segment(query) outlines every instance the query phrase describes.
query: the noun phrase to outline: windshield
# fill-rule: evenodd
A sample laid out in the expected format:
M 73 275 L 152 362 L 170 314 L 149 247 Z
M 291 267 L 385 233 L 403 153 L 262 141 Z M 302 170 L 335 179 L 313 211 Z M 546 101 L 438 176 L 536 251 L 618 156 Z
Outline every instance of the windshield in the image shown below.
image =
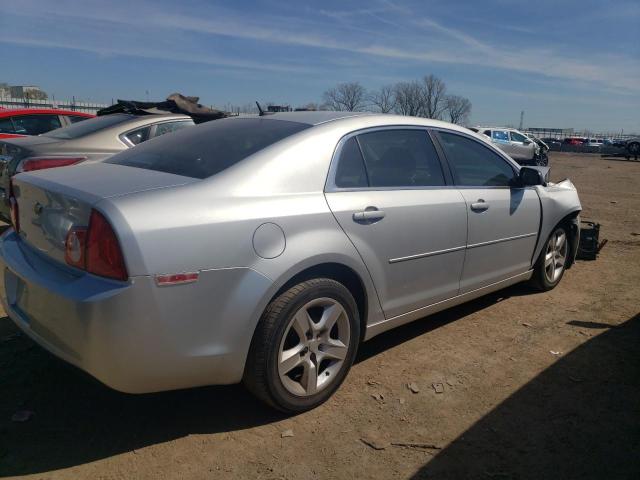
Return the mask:
M 75 139 L 124 122 L 136 117 L 131 115 L 123 114 L 111 114 L 109 115 L 101 116 L 85 120 L 81 122 L 75 123 L 67 127 L 60 128 L 50 131 L 43 135 L 44 136 L 59 139 Z
M 296 122 L 259 118 L 230 118 L 212 121 L 151 140 L 132 149 L 119 154 L 105 162 L 202 179 L 215 175 L 257 152 L 285 138 L 310 127 L 310 125 Z

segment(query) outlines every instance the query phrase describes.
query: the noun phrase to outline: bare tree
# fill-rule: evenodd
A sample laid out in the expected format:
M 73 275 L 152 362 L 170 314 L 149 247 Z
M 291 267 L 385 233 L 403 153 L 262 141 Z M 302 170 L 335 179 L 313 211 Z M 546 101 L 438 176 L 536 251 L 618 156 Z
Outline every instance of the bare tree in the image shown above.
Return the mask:
M 467 98 L 456 95 L 449 95 L 445 97 L 446 112 L 451 123 L 462 124 L 467 123 L 472 107 L 471 101 Z
M 434 75 L 431 74 L 424 77 L 423 84 L 423 116 L 434 119 L 441 119 L 446 109 L 446 86 L 443 81 Z
M 410 82 L 399 82 L 394 87 L 395 106 L 394 108 L 395 112 L 403 115 L 416 116 L 422 116 L 423 108 L 423 98 L 422 85 L 416 81 Z
M 370 92 L 367 98 L 371 104 L 372 104 L 382 113 L 388 113 L 394 110 L 396 103 L 395 91 L 394 86 L 390 85 L 385 85 L 376 91 Z
M 323 96 L 324 103 L 333 110 L 342 111 L 360 111 L 364 107 L 366 91 L 365 91 L 364 87 L 357 82 L 352 82 L 350 83 L 341 83 L 325 92 Z

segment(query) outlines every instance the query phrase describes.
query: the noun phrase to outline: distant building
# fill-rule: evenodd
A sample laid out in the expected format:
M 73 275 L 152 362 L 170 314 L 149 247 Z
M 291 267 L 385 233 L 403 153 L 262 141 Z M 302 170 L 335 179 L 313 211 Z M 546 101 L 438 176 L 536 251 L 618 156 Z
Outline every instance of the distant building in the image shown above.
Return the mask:
M 33 85 L 15 85 L 13 86 L 7 86 L 2 89 L 4 91 L 8 90 L 8 95 L 3 94 L 3 96 L 9 96 L 13 98 L 22 98 L 42 100 L 46 100 L 49 96 L 37 86 Z
M 267 107 L 267 111 L 272 113 L 283 112 L 290 112 L 292 107 L 288 106 L 274 105 L 270 105 L 268 106 Z

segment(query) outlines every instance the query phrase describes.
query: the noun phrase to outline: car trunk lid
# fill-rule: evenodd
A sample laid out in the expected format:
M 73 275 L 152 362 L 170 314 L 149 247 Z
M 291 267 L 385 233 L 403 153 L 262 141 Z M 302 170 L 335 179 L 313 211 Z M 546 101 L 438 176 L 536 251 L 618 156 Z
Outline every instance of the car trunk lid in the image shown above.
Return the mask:
M 170 174 L 108 164 L 97 163 L 19 174 L 13 178 L 13 190 L 17 202 L 20 238 L 41 253 L 64 264 L 65 244 L 67 234 L 72 227 L 88 227 L 91 210 L 99 202 L 104 199 L 150 190 L 177 186 L 199 181 L 195 179 Z

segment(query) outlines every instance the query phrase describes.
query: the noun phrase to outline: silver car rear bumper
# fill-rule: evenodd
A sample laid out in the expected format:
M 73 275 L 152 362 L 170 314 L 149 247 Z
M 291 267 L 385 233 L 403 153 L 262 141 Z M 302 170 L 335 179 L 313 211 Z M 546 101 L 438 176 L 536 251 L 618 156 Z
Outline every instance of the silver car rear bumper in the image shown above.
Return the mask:
M 10 230 L 0 239 L 0 300 L 7 314 L 32 339 L 55 355 L 87 372 L 112 388 L 129 393 L 144 393 L 205 385 L 238 383 L 242 378 L 246 356 L 254 329 L 272 284 L 269 279 L 249 268 L 236 268 L 202 271 L 198 283 L 159 288 L 150 276 L 135 277 L 126 282 L 111 281 L 92 275 L 73 272 L 37 253 Z

